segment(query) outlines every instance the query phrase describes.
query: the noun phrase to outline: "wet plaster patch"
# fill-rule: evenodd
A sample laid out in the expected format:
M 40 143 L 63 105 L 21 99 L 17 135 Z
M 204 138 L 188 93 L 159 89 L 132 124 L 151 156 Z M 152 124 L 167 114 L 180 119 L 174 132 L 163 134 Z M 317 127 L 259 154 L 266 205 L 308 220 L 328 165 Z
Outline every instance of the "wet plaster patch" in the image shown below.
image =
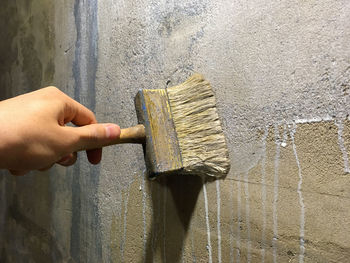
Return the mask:
M 350 179 L 344 171 L 343 155 L 338 143 L 338 128 L 332 121 L 285 125 L 277 126 L 281 135 L 287 127 L 288 132 L 285 140 L 276 139 L 275 128 L 270 127 L 268 136 L 262 136 L 262 145 L 266 137 L 266 148 L 258 165 L 250 170 L 247 177 L 236 177 L 233 189 L 236 193 L 248 180 L 250 197 L 248 201 L 249 205 L 245 205 L 246 199 L 238 199 L 234 201 L 238 206 L 234 208 L 235 214 L 233 222 L 241 225 L 239 235 L 234 234 L 233 241 L 238 240 L 240 254 L 236 256 L 242 259 L 242 253 L 249 258 L 263 259 L 268 262 L 276 260 L 293 260 L 301 262 L 308 260 L 316 261 L 322 258 L 338 258 L 344 261 L 346 248 L 345 235 L 341 229 L 346 228 L 348 215 L 347 206 L 349 195 L 346 191 L 347 187 L 350 183 Z M 275 198 L 274 180 L 276 156 L 276 144 L 280 144 L 280 153 L 278 157 L 279 169 L 278 199 Z M 243 222 L 249 218 L 236 217 L 247 213 L 246 208 L 255 213 L 250 213 L 249 223 Z M 349 121 L 344 120 L 344 137 L 348 136 Z M 261 165 L 264 165 L 265 185 L 261 184 Z M 328 242 L 336 250 L 330 251 L 327 247 Z M 324 228 L 330 221 L 334 227 L 330 228 Z M 265 239 L 261 238 L 261 231 L 265 231 Z M 272 204 L 277 200 L 276 207 Z M 276 250 L 272 249 L 274 242 Z M 277 212 L 278 218 L 274 218 Z M 275 227 L 279 231 L 274 231 Z M 322 245 L 319 240 L 323 240 Z

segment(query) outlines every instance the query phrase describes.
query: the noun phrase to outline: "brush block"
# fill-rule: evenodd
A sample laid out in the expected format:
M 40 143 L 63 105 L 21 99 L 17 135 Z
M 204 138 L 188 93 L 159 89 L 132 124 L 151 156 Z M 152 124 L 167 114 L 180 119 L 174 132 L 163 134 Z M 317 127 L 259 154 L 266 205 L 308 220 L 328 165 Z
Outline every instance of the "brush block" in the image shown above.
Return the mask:
M 173 121 L 167 94 L 165 89 L 159 89 L 155 90 L 143 89 L 138 92 L 135 98 L 135 106 L 139 124 L 143 124 L 145 126 L 146 140 L 143 147 L 146 165 L 150 178 L 154 178 L 160 175 L 166 175 L 179 173 L 183 168 L 181 154 Z

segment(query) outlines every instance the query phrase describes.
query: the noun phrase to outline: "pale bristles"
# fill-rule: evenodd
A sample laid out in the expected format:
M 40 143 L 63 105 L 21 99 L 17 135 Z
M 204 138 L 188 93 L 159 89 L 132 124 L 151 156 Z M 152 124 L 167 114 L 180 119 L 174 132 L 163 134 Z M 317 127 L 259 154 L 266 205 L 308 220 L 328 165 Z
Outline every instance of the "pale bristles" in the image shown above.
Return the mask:
M 226 142 L 216 107 L 216 100 L 212 89 L 209 83 L 200 74 L 196 74 L 181 84 L 167 89 L 168 97 L 175 128 L 181 153 L 185 174 L 194 174 L 217 177 L 218 178 L 224 177 L 228 172 L 230 168 L 230 164 Z

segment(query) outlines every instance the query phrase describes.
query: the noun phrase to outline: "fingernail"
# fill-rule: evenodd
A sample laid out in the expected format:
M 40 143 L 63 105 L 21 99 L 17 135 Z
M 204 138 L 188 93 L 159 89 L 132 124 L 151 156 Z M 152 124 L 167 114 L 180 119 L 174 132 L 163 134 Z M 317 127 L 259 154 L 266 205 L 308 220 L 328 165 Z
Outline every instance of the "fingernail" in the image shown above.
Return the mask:
M 108 125 L 105 127 L 106 131 L 106 135 L 108 139 L 113 139 L 118 137 L 119 135 L 119 126 L 115 125 Z

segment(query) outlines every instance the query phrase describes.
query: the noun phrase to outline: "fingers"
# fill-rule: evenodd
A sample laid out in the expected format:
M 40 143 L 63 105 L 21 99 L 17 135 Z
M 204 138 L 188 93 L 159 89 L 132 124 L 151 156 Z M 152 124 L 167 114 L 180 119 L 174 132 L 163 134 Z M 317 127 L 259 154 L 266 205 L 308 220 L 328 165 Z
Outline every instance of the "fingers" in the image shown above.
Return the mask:
M 120 127 L 115 124 L 95 124 L 87 125 L 80 127 L 63 127 L 66 134 L 66 138 L 71 138 L 69 147 L 73 152 L 83 150 L 87 150 L 98 149 L 111 144 L 115 139 L 119 138 L 120 134 Z M 100 153 L 97 153 L 101 150 L 97 150 L 96 152 L 89 151 L 88 155 L 90 161 L 97 160 Z
M 66 96 L 66 103 L 64 113 L 64 122 L 66 123 L 71 122 L 77 126 L 81 126 L 95 123 L 97 122 L 94 113 L 84 106 L 78 102 L 74 100 L 68 96 Z
M 75 128 L 78 134 L 78 140 L 73 147 L 74 151 L 82 150 L 86 150 L 88 160 L 92 164 L 97 164 L 101 161 L 102 155 L 102 147 L 109 144 L 108 143 L 111 139 L 119 137 L 120 133 L 120 128 L 116 125 L 98 125 L 100 126 L 86 127 L 78 130 Z M 83 126 L 97 123 L 96 119 L 93 113 L 88 109 L 76 101 L 67 96 L 67 104 L 65 110 L 64 123 L 72 122 L 74 124 L 78 126 Z M 74 158 L 69 158 L 66 160 L 58 162 L 60 164 L 66 166 L 74 164 L 76 160 L 76 153 Z
M 97 164 L 101 161 L 102 155 L 102 148 L 98 148 L 98 149 L 87 150 L 86 153 L 87 153 L 87 157 L 90 163 L 93 164 Z
M 58 161 L 56 162 L 59 164 L 63 166 L 70 166 L 74 164 L 76 162 L 77 158 L 77 153 L 75 152 L 70 154 L 69 154 L 65 156 Z
M 72 122 L 78 126 L 86 125 L 96 123 L 96 119 L 94 113 L 84 106 L 67 95 L 55 87 L 51 86 L 29 93 L 34 96 L 38 96 L 38 94 L 47 100 L 47 99 L 51 99 L 56 98 L 59 103 L 60 109 L 59 113 L 63 112 L 63 116 L 60 113 L 59 120 L 60 125 L 64 125 L 65 123 Z
M 102 148 L 97 149 L 88 150 L 86 150 L 88 159 L 91 164 L 97 164 L 101 161 L 102 153 Z M 55 163 L 62 165 L 63 166 L 70 166 L 74 164 L 77 160 L 77 152 L 75 152 L 65 156 Z M 53 164 L 41 169 L 38 170 L 41 171 L 45 171 L 51 168 L 54 164 Z
M 110 144 L 112 140 L 118 138 L 120 135 L 120 126 L 113 124 L 98 124 L 94 115 L 90 110 L 76 101 L 67 96 L 66 97 L 67 101 L 64 113 L 64 123 L 71 122 L 80 127 L 79 128 L 65 127 L 69 130 L 75 134 L 76 134 L 78 139 L 73 143 L 72 151 L 86 150 L 87 155 L 89 162 L 93 164 L 97 164 L 101 161 L 102 155 L 102 147 Z M 71 162 L 76 162 L 76 156 L 74 161 L 72 158 L 65 160 L 66 164 L 71 166 Z M 63 165 L 61 160 L 59 163 Z
M 87 150 L 87 155 L 89 162 L 93 164 L 97 164 L 101 161 L 102 153 L 102 149 L 100 148 L 98 149 Z M 65 156 L 55 163 L 62 165 L 63 166 L 70 166 L 74 164 L 77 160 L 77 152 L 75 152 Z M 54 165 L 51 165 L 45 168 L 39 170 L 41 171 L 44 171 L 49 169 Z
M 77 158 L 77 153 L 75 152 L 70 154 L 69 154 L 60 159 L 57 163 L 63 166 L 70 166 L 74 164 L 76 162 Z M 30 171 L 26 170 L 14 170 L 10 169 L 9 171 L 12 175 L 17 176 L 22 176 L 28 173 Z M 45 171 L 50 169 L 54 164 L 54 163 L 52 164 L 40 169 L 37 170 L 41 171 Z M 90 162 L 96 165 L 99 161 L 96 163 Z M 94 160 L 97 160 L 96 156 Z M 101 157 L 100 158 L 101 160 Z
M 77 153 L 75 152 L 70 154 L 69 154 L 65 156 L 55 163 L 62 165 L 63 166 L 70 166 L 74 164 L 76 162 L 77 158 Z M 45 171 L 50 169 L 54 164 L 54 163 L 50 165 L 43 168 L 39 169 L 39 171 Z

